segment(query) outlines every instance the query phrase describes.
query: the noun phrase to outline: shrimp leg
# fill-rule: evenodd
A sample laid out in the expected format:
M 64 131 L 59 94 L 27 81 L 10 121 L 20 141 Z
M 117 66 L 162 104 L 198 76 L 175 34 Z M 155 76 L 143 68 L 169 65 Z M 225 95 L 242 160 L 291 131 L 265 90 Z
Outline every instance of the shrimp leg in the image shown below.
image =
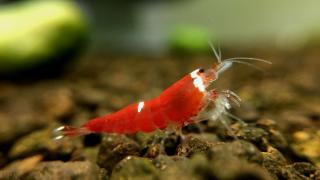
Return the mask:
M 233 92 L 229 90 L 218 92 L 216 90 L 213 90 L 209 91 L 209 101 L 211 101 L 215 106 L 209 112 L 207 115 L 210 120 L 219 120 L 235 139 L 238 139 L 232 130 L 227 123 L 227 121 L 224 116 L 225 115 L 232 118 L 237 120 L 246 125 L 241 119 L 230 113 L 228 111 L 231 107 L 229 101 L 235 102 L 235 104 L 239 104 L 241 99 Z

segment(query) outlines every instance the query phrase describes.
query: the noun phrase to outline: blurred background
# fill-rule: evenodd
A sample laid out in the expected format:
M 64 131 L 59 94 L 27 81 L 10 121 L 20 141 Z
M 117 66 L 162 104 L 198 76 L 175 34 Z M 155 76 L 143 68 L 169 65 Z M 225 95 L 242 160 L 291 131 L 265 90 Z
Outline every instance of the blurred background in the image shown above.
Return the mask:
M 317 1 L 300 2 L 296 1 L 293 2 L 288 0 L 280 1 L 275 0 L 258 2 L 249 0 L 233 1 L 203 0 L 196 1 L 188 0 L 183 0 L 167 1 L 163 0 L 151 1 L 142 1 L 107 1 L 104 3 L 97 1 L 88 3 L 82 2 L 82 4 L 89 14 L 93 29 L 93 43 L 99 47 L 103 46 L 110 49 L 116 49 L 145 52 L 150 51 L 156 53 L 162 52 L 169 49 L 177 38 L 185 35 L 185 42 L 189 38 L 196 38 L 192 36 L 198 36 L 198 42 L 203 38 L 209 38 L 213 41 L 219 41 L 223 46 L 248 48 L 257 46 L 290 49 L 300 48 L 309 43 L 316 42 L 315 38 L 319 36 L 319 28 L 318 21 L 320 17 Z M 114 45 L 111 48 L 110 43 Z
M 51 141 L 51 129 L 62 124 L 80 125 L 89 119 L 115 111 L 130 103 L 154 97 L 184 75 L 199 67 L 210 67 L 216 60 L 209 45 L 208 41 L 221 48 L 223 58 L 236 57 L 251 57 L 265 59 L 271 61 L 272 65 L 257 63 L 266 73 L 260 72 L 248 67 L 236 65 L 223 75 L 215 85 L 219 89 L 229 89 L 235 91 L 243 100 L 242 106 L 231 111 L 244 120 L 250 122 L 265 118 L 272 119 L 283 134 L 279 141 L 281 149 L 289 145 L 296 154 L 319 166 L 320 160 L 320 71 L 320 2 L 316 0 L 301 1 L 283 0 L 254 1 L 250 0 L 106 0 L 0 0 L 0 168 L 7 167 L 17 160 L 40 154 L 40 159 L 36 162 L 62 159 L 66 161 L 79 156 L 79 152 L 87 159 L 94 161 L 96 157 L 91 154 L 97 152 L 101 137 L 79 139 L 62 145 Z
M 114 54 L 120 54 L 124 53 L 151 55 L 156 56 L 179 52 L 193 54 L 206 54 L 209 50 L 207 41 L 212 41 L 215 45 L 219 44 L 223 47 L 242 50 L 259 47 L 267 49 L 292 50 L 298 50 L 310 45 L 318 44 L 320 40 L 318 20 L 320 19 L 320 14 L 317 1 L 313 0 L 306 2 L 284 0 L 279 2 L 275 0 L 258 2 L 248 0 L 234 1 L 201 0 L 197 1 L 187 0 L 167 1 L 163 0 L 149 1 L 143 0 L 133 1 L 117 1 L 113 0 L 105 1 L 60 1 L 2 0 L 0 16 L 2 38 L 0 39 L 2 72 L 19 69 L 23 70 L 49 62 L 61 63 L 63 57 L 67 62 L 78 52 L 84 53 L 89 52 L 106 52 Z

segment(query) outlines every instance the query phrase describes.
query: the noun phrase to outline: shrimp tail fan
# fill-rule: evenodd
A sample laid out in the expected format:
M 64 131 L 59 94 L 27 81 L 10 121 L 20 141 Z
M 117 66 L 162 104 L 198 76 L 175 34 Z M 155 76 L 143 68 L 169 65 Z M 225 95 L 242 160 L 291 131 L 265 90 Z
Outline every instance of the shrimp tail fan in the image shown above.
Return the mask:
M 57 140 L 61 139 L 65 137 L 67 137 L 71 138 L 76 137 L 82 135 L 88 134 L 91 132 L 85 127 L 80 127 L 64 126 L 60 126 L 54 130 L 54 139 Z

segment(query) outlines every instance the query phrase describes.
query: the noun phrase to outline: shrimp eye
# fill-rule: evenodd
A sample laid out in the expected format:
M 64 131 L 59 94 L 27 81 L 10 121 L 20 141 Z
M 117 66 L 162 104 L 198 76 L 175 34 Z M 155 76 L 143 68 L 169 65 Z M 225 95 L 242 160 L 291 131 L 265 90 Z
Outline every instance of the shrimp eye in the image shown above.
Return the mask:
M 205 69 L 204 71 L 204 68 L 200 68 L 198 72 L 200 73 L 204 73 Z

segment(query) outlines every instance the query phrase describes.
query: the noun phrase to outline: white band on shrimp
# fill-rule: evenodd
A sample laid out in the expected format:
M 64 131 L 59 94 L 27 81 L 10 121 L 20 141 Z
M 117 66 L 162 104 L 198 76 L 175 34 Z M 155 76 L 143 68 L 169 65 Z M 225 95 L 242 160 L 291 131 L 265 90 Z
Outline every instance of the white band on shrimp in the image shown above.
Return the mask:
M 140 112 L 142 111 L 140 110 L 142 110 L 144 106 L 144 102 L 142 101 L 138 103 L 138 106 L 137 111 Z
M 200 92 L 205 92 L 205 86 L 203 81 L 201 77 L 201 76 L 198 75 L 199 69 L 198 69 L 194 70 L 194 71 L 190 73 L 191 77 L 192 77 L 194 86 L 199 89 Z

